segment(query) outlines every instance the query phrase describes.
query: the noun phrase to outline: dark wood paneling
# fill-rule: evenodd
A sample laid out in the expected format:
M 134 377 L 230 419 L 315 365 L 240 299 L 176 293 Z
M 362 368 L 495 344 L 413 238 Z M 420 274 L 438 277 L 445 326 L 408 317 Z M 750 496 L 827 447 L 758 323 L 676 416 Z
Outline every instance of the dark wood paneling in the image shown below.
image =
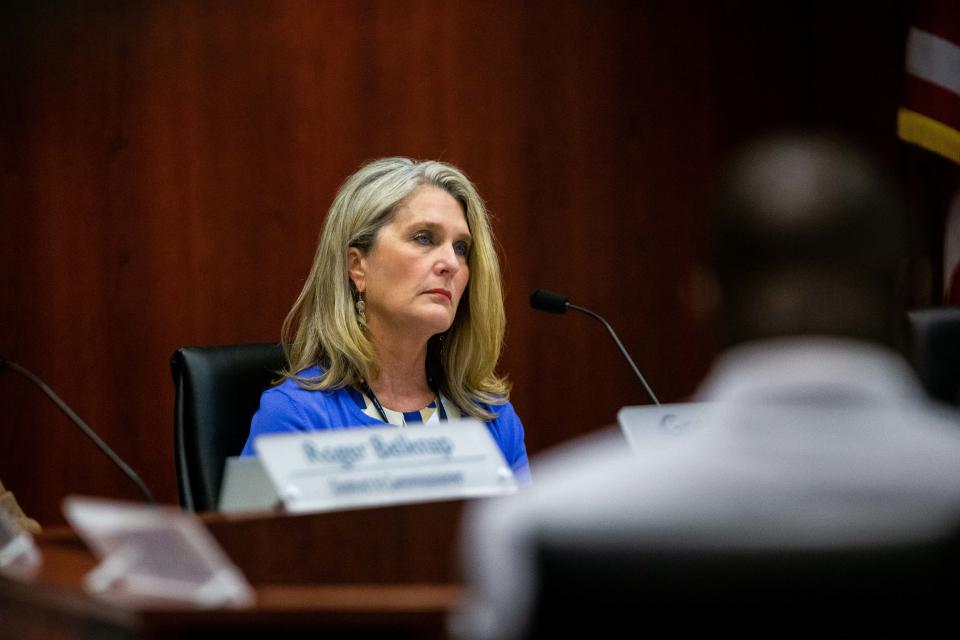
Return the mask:
M 320 223 L 338 184 L 366 159 L 395 154 L 452 161 L 474 177 L 493 214 L 504 257 L 509 329 L 502 368 L 515 382 L 514 402 L 525 422 L 532 452 L 613 422 L 620 405 L 646 402 L 642 391 L 598 325 L 584 317 L 551 317 L 528 310 L 529 289 L 550 286 L 607 315 L 663 400 L 681 400 L 693 390 L 712 356 L 711 342 L 680 301 L 682 277 L 701 253 L 711 177 L 724 153 L 753 133 L 783 125 L 834 125 L 891 157 L 902 40 L 899 2 L 880 2 L 859 7 L 822 2 L 419 2 L 48 2 L 5 9 L 0 24 L 2 180 L 0 184 L 0 353 L 38 372 L 138 470 L 163 501 L 175 501 L 172 447 L 172 396 L 167 359 L 177 346 L 273 340 L 308 268 Z M 46 523 L 60 521 L 59 501 L 68 491 L 131 498 L 137 493 L 34 391 L 8 374 L 0 380 L 3 417 L 0 475 L 30 513 Z

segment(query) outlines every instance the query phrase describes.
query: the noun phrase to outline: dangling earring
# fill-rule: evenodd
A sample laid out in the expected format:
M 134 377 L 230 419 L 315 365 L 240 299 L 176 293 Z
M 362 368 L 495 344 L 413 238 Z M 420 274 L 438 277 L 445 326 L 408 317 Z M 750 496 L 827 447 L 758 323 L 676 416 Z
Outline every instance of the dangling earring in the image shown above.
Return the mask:
M 358 298 L 355 304 L 356 310 L 358 316 L 359 324 L 362 326 L 366 327 L 365 303 L 363 299 L 363 293 L 358 291 Z

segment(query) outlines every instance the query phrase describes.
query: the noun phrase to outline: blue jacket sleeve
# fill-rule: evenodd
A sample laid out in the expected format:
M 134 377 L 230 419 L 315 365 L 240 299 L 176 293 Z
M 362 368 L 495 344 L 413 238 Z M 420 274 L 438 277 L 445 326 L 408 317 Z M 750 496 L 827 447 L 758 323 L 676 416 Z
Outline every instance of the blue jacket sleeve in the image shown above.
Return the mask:
M 491 407 L 497 416 L 490 424 L 491 430 L 515 476 L 520 485 L 530 484 L 531 477 L 528 459 L 524 441 L 524 427 L 510 402 L 503 405 Z
M 294 433 L 309 430 L 309 423 L 298 406 L 289 395 L 279 388 L 273 388 L 264 391 L 261 397 L 259 409 L 253 416 L 249 435 L 241 455 L 246 456 L 255 455 L 254 440 L 259 435 L 274 433 Z

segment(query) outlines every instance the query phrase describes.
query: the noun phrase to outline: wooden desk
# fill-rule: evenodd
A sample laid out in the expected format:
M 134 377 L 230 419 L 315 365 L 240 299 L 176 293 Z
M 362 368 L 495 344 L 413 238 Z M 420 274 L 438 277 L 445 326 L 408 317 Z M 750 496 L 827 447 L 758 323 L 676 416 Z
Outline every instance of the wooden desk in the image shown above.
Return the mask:
M 213 513 L 201 516 L 208 528 L 224 549 L 252 583 L 275 582 L 280 575 L 286 583 L 430 583 L 459 581 L 459 571 L 454 552 L 464 501 L 449 501 L 306 515 L 263 514 L 239 517 Z
M 85 594 L 81 580 L 97 561 L 69 529 L 49 531 L 37 539 L 45 562 L 41 572 L 31 580 L 21 582 L 0 576 L 0 639 L 104 638 L 206 638 L 223 635 L 231 638 L 372 637 L 444 638 L 447 615 L 458 605 L 462 594 L 454 553 L 462 502 L 445 502 L 298 516 L 267 514 L 237 518 L 216 514 L 202 515 L 203 521 L 256 589 L 256 605 L 239 609 L 196 610 L 162 603 L 130 605 L 108 602 Z

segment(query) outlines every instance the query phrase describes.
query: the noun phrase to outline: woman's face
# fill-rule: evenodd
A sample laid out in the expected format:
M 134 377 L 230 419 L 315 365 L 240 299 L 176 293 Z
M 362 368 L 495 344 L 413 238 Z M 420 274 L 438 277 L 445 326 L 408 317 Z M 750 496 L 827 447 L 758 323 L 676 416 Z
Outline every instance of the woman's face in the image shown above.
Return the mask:
M 368 329 L 374 334 L 383 333 L 422 334 L 424 338 L 446 331 L 452 324 L 469 278 L 467 258 L 470 248 L 471 236 L 463 211 L 457 201 L 447 191 L 431 186 L 417 187 L 397 210 L 390 223 L 380 229 L 370 250 L 365 253 L 352 247 L 349 254 L 350 275 L 358 290 L 364 293 Z

